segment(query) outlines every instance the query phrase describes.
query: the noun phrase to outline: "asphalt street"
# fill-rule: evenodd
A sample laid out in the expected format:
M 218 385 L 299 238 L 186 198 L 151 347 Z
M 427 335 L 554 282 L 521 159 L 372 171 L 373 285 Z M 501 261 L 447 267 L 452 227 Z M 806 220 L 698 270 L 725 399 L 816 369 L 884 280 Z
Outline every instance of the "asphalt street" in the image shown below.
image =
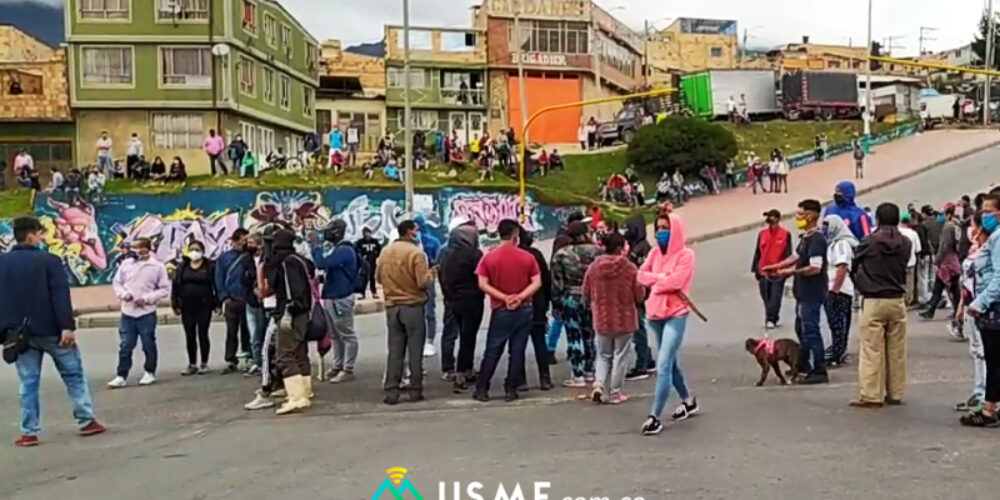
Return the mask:
M 570 390 L 532 391 L 516 404 L 480 403 L 450 393 L 450 386 L 440 380 L 439 357 L 428 359 L 427 402 L 387 408 L 380 404 L 380 382 L 385 353 L 383 316 L 360 316 L 361 354 L 357 382 L 341 386 L 317 383 L 313 408 L 307 414 L 278 418 L 269 412 L 249 413 L 240 406 L 251 397 L 255 381 L 234 375 L 178 376 L 186 363 L 180 327 L 163 327 L 160 332 L 161 380 L 155 386 L 111 391 L 103 386 L 113 375 L 118 334 L 108 329 L 82 331 L 79 336 L 98 415 L 111 431 L 93 439 L 76 436 L 64 390 L 50 361 L 44 366 L 42 447 L 22 450 L 0 442 L 0 499 L 101 499 L 105 498 L 216 499 L 328 498 L 338 500 L 371 500 L 391 467 L 405 467 L 417 495 L 405 492 L 400 498 L 452 500 L 477 498 L 452 495 L 455 481 L 465 493 L 468 483 L 481 482 L 480 494 L 489 500 L 519 484 L 525 499 L 532 500 L 535 482 L 549 482 L 548 498 L 662 499 L 993 498 L 1000 482 L 996 474 L 998 431 L 961 429 L 952 405 L 967 396 L 972 377 L 967 344 L 951 343 L 943 322 L 910 322 L 909 385 L 905 407 L 858 411 L 847 406 L 854 393 L 855 366 L 833 371 L 831 385 L 820 387 L 779 387 L 772 378 L 764 388 L 752 387 L 759 373 L 755 361 L 742 349 L 745 337 L 760 335 L 761 309 L 749 268 L 755 234 L 748 232 L 696 245 L 698 267 L 692 297 L 710 318 L 710 323 L 691 323 L 681 357 L 688 381 L 702 406 L 702 414 L 686 422 L 672 424 L 658 437 L 642 437 L 637 430 L 649 410 L 652 379 L 627 385 L 634 399 L 616 408 L 577 401 Z M 864 196 L 860 203 L 873 206 L 882 201 L 938 203 L 981 190 L 996 180 L 1000 149 L 992 149 Z M 11 368 L 0 369 L 0 419 L 11 441 L 16 436 L 18 416 L 16 375 Z M 213 362 L 221 366 L 222 324 L 213 325 Z M 553 367 L 557 382 L 566 376 L 566 363 Z M 792 302 L 785 301 L 785 317 L 791 319 Z M 788 326 L 779 335 L 795 337 Z

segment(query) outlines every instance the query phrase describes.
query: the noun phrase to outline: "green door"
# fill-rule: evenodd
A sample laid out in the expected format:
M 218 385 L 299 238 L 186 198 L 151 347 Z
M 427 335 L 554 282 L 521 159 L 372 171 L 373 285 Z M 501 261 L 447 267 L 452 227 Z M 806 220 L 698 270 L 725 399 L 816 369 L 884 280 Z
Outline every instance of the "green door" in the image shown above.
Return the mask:
M 690 109 L 694 116 L 711 118 L 715 116 L 712 96 L 710 72 L 703 72 L 682 77 L 681 88 L 686 104 Z

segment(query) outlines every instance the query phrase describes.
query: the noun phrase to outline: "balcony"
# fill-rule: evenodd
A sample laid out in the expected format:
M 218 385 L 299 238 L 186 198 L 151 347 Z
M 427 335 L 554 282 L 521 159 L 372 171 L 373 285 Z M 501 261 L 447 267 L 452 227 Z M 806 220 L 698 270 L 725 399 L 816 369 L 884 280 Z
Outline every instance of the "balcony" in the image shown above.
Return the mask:
M 410 101 L 413 106 L 428 108 L 434 107 L 441 108 L 471 108 L 478 109 L 487 107 L 485 89 L 451 89 L 429 88 L 410 88 Z M 396 106 L 403 106 L 405 94 L 403 88 L 388 88 L 385 101 L 391 105 Z
M 441 97 L 440 101 L 447 105 L 458 106 L 466 106 L 481 107 L 486 105 L 485 99 L 486 97 L 484 89 L 470 89 L 448 88 L 444 88 L 440 90 Z

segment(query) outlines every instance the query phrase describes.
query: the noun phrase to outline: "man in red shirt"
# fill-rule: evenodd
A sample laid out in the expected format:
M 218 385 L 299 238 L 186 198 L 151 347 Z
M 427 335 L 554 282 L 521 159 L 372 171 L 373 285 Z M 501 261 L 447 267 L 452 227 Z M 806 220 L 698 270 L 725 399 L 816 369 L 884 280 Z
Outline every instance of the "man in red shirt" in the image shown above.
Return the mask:
M 766 276 L 761 270 L 766 267 L 781 262 L 790 256 L 792 252 L 791 236 L 789 232 L 780 226 L 781 214 L 776 208 L 763 213 L 767 225 L 759 232 L 751 269 L 758 281 L 760 295 L 765 307 L 765 329 L 771 329 L 776 328 L 780 322 L 779 318 L 784 291 L 785 279 Z
M 486 347 L 473 398 L 484 403 L 489 400 L 489 385 L 505 348 L 510 342 L 508 374 L 505 383 L 505 401 L 509 402 L 517 399 L 518 374 L 524 373 L 526 348 L 532 324 L 532 297 L 541 286 L 540 270 L 535 258 L 525 250 L 518 248 L 520 225 L 513 220 L 505 219 L 498 224 L 498 231 L 502 244 L 482 258 L 476 270 L 480 289 L 489 296 L 492 312 L 487 338 Z

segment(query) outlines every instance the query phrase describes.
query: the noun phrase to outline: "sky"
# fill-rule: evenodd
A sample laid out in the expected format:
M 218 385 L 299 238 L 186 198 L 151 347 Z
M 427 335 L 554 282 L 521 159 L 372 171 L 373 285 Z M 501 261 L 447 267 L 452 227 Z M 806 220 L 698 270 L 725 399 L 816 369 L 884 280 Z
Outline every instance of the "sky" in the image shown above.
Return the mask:
M 700 0 L 696 1 L 634 0 L 596 0 L 604 9 L 615 9 L 613 14 L 635 29 L 641 29 L 644 19 L 655 20 L 671 17 L 700 17 L 738 20 L 741 32 L 748 31 L 748 46 L 766 48 L 797 41 L 805 34 L 818 43 L 865 45 L 867 0 Z M 986 0 L 872 0 L 874 4 L 873 36 L 876 41 L 889 36 L 902 37 L 893 43 L 906 47 L 894 51 L 894 55 L 913 55 L 917 53 L 921 26 L 935 28 L 925 34 L 934 39 L 926 42 L 927 49 L 935 51 L 958 47 L 971 41 Z M 281 0 L 282 4 L 318 39 L 338 38 L 346 45 L 381 40 L 384 24 L 402 24 L 402 0 Z M 462 27 L 471 24 L 469 8 L 479 0 L 411 0 L 411 23 L 415 25 Z M 65 0 L 31 0 L 36 2 L 60 5 Z M 0 0 L 0 5 L 17 2 L 22 0 Z M 653 24 L 662 28 L 670 21 L 660 21 Z

